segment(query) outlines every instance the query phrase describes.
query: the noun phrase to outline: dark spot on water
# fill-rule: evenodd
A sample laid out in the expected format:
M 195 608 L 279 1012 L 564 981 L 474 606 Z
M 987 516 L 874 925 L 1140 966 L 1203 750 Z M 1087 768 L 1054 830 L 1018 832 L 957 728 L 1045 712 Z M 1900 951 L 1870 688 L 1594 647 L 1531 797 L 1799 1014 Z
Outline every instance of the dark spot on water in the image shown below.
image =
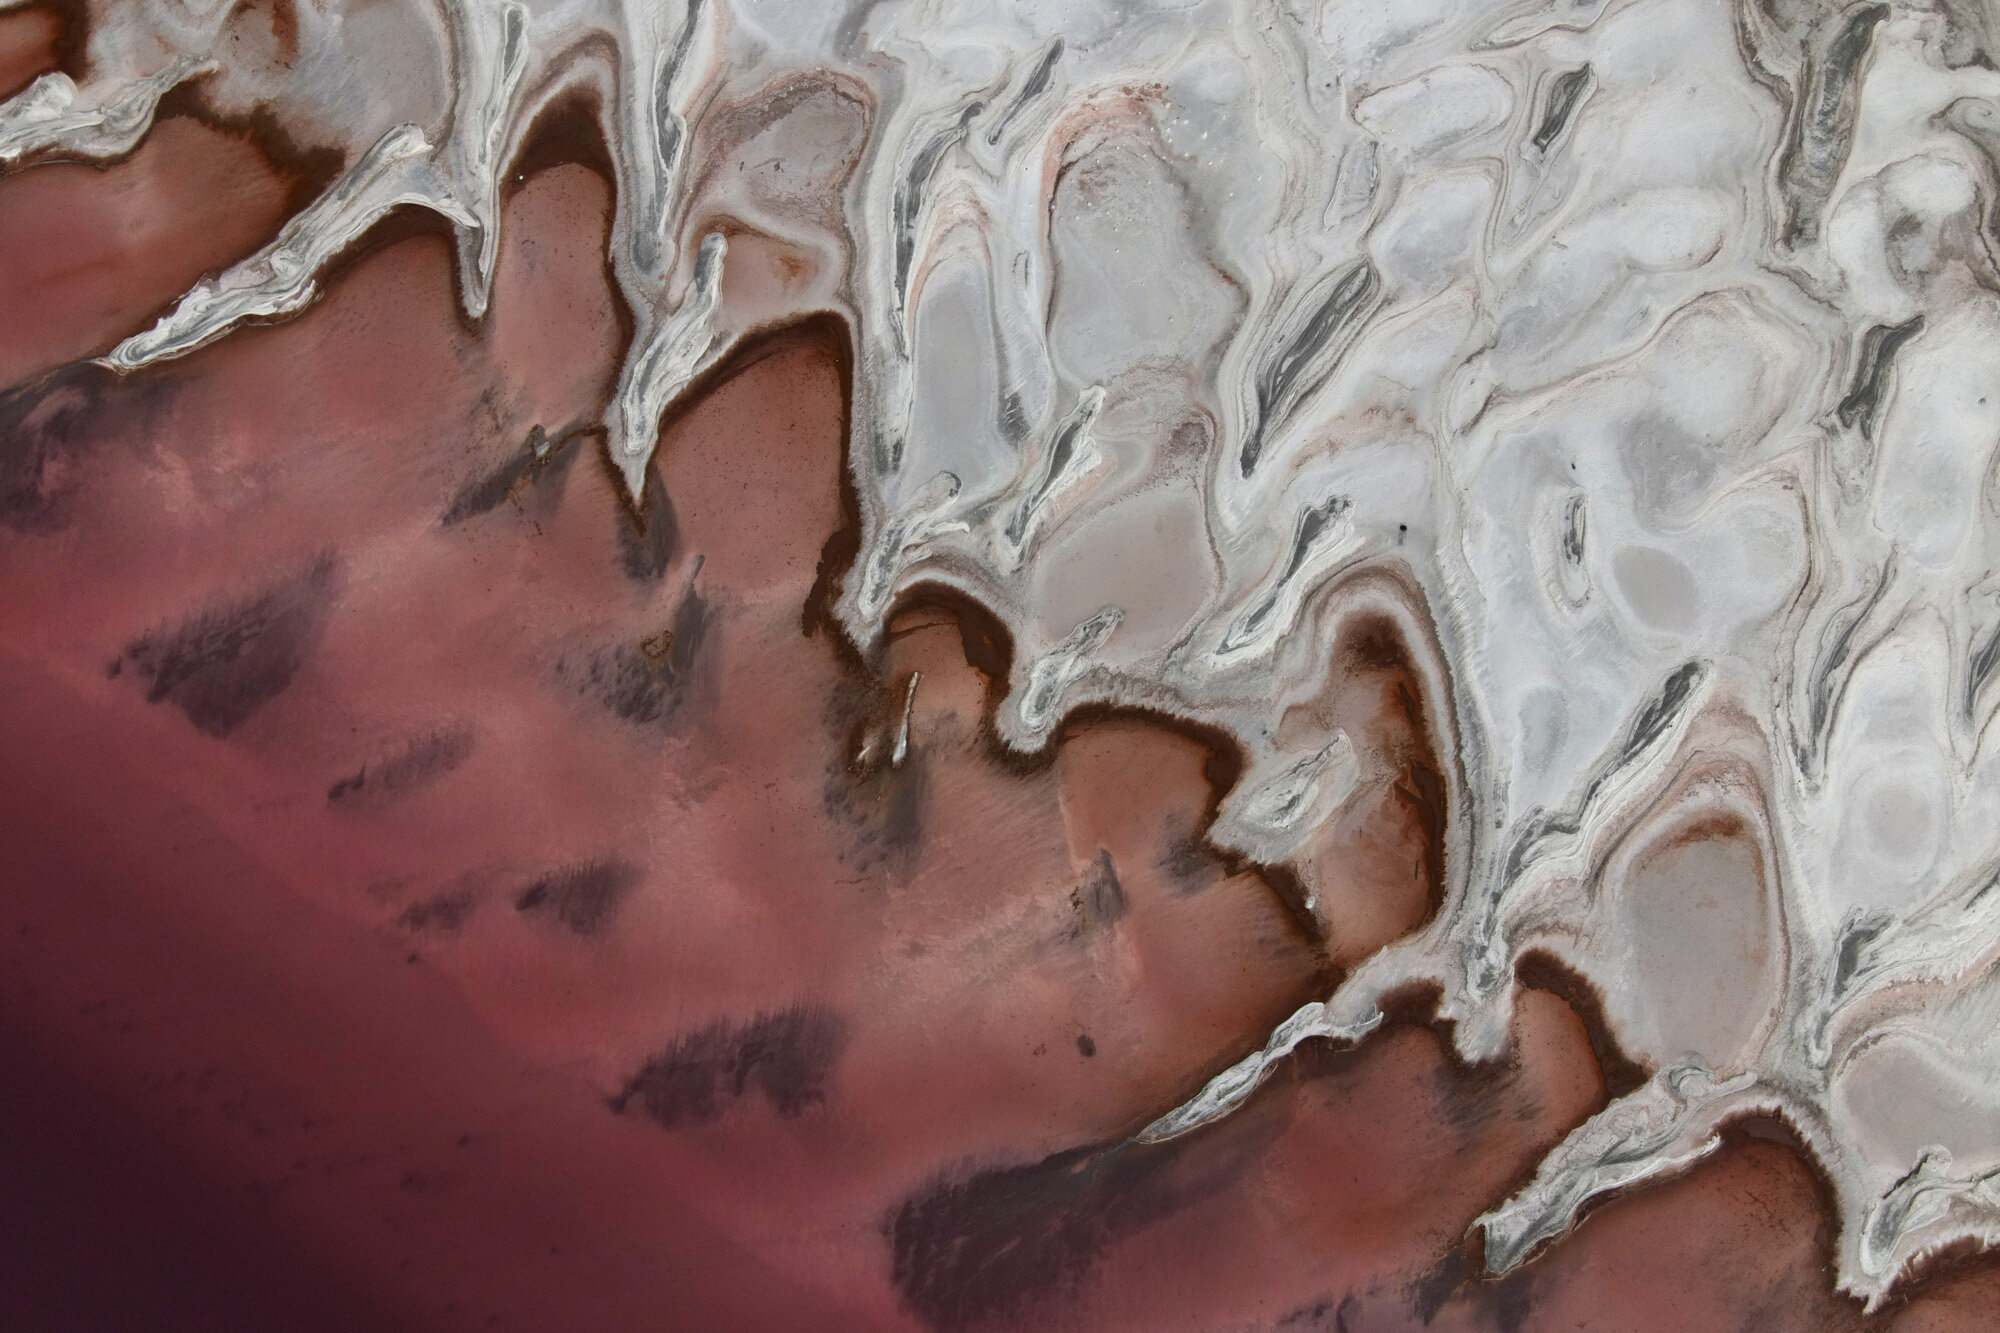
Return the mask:
M 328 787 L 327 800 L 352 805 L 373 799 L 393 797 L 429 784 L 457 769 L 469 758 L 475 746 L 475 736 L 469 725 L 453 722 L 415 737 L 387 756 L 370 762 Z
M 1351 1320 L 1359 1315 L 1360 1302 L 1351 1291 L 1337 1302 L 1329 1295 L 1294 1309 L 1280 1318 L 1274 1327 L 1278 1330 L 1289 1330 L 1295 1333 L 1351 1333 Z
M 145 376 L 121 383 L 113 373 L 93 364 L 71 365 L 0 395 L 0 523 L 18 532 L 39 536 L 64 529 L 73 517 L 74 502 L 95 454 L 115 443 L 138 444 L 150 439 L 181 377 Z
M 317 643 L 330 604 L 334 580 L 334 561 L 325 556 L 304 573 L 236 604 L 196 612 L 174 626 L 152 630 L 131 642 L 108 672 L 115 677 L 126 664 L 145 680 L 148 703 L 172 702 L 204 734 L 219 737 L 232 732 L 289 685 L 308 651 Z
M 921 754 L 912 752 L 899 767 L 879 762 L 856 774 L 852 766 L 836 761 L 829 765 L 821 804 L 827 814 L 848 827 L 848 849 L 844 861 L 854 870 L 864 872 L 881 868 L 907 872 L 921 847 L 927 801 L 927 766 Z
M 1010 636 L 991 613 L 966 599 L 951 601 L 940 598 L 940 603 L 955 613 L 962 651 L 966 662 L 993 681 L 1005 681 L 1010 673 L 1013 650 Z
M 1481 1288 L 1482 1301 L 1493 1318 L 1499 1333 L 1522 1333 L 1533 1310 L 1533 1299 L 1536 1276 L 1532 1270 L 1522 1270 L 1510 1274 L 1497 1282 Z
M 412 1171 L 404 1173 L 399 1182 L 399 1190 L 424 1193 L 447 1190 L 455 1187 L 463 1181 L 462 1172 L 447 1169 L 434 1171 Z
M 1405 1297 L 1411 1311 L 1425 1325 L 1429 1325 L 1451 1297 L 1477 1270 L 1468 1246 L 1461 1244 L 1449 1252 L 1430 1269 L 1415 1280 L 1405 1289 Z
M 622 643 L 560 659 L 555 670 L 559 676 L 572 681 L 621 720 L 640 725 L 672 725 L 679 720 L 702 675 L 713 619 L 707 601 L 690 585 L 669 624 L 633 643 Z
M 1205 848 L 1197 836 L 1181 829 L 1177 821 L 1168 828 L 1166 846 L 1157 863 L 1158 868 L 1168 877 L 1177 893 L 1188 896 L 1197 893 L 1217 882 L 1216 870 L 1220 860 Z
M 454 933 L 462 927 L 477 905 L 477 896 L 467 888 L 445 891 L 410 905 L 399 916 L 398 923 L 403 929 L 416 932 Z
M 1482 1326 L 1491 1326 L 1498 1333 L 1521 1333 L 1532 1310 L 1534 1275 L 1528 1271 L 1518 1271 L 1498 1280 L 1485 1279 L 1470 1240 L 1457 1246 L 1404 1290 L 1406 1304 L 1426 1328 L 1449 1305 L 1476 1311 Z
M 1100 848 L 1095 856 L 1089 878 L 1070 892 L 1076 923 L 1072 930 L 1072 937 L 1086 937 L 1114 924 L 1126 913 L 1128 902 L 1108 851 Z
M 781 1116 L 794 1117 L 825 1099 L 825 1087 L 847 1039 L 844 1021 L 830 1011 L 814 1006 L 803 1006 L 776 1013 L 761 1015 L 740 1026 L 721 1021 L 686 1036 L 647 1062 L 609 1103 L 616 1113 L 636 1109 L 668 1128 L 713 1123 L 731 1105 L 754 1092 L 761 1095 Z
M 589 938 L 603 933 L 625 896 L 642 879 L 640 869 L 624 862 L 600 861 L 554 871 L 525 888 L 515 901 L 516 910 L 526 915 L 545 916 L 575 935 Z
M 821 803 L 823 813 L 847 833 L 843 863 L 856 873 L 887 869 L 900 874 L 908 871 L 921 847 L 927 804 L 928 778 L 927 746 L 913 738 L 901 764 L 893 763 L 894 743 L 900 728 L 903 693 L 875 684 L 844 682 L 836 685 L 827 698 L 822 718 L 830 734 L 845 738 L 825 766 Z

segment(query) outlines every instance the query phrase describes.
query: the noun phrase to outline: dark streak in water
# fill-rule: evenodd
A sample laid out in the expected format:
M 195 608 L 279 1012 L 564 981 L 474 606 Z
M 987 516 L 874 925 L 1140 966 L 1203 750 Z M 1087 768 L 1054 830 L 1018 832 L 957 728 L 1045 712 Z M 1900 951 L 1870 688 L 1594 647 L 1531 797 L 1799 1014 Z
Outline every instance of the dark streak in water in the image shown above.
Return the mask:
M 585 938 L 599 936 L 606 929 L 620 904 L 642 877 L 638 868 L 622 862 L 600 861 L 552 872 L 524 889 L 515 901 L 516 910 L 522 914 L 548 917 L 571 933 Z
M 456 770 L 470 757 L 476 744 L 473 729 L 461 723 L 452 723 L 413 738 L 391 756 L 363 765 L 359 770 L 333 783 L 326 792 L 329 802 L 353 804 L 367 797 L 392 797 L 423 786 Z
M 570 445 L 595 428 L 574 426 L 552 438 L 541 425 L 533 426 L 520 450 L 494 470 L 463 485 L 439 518 L 440 526 L 449 528 L 491 511 L 546 480 L 560 484 L 577 453 Z
M 1283 1333 L 1354 1333 L 1353 1319 L 1360 1315 L 1360 1302 L 1353 1292 L 1348 1292 L 1336 1303 L 1331 1295 L 1297 1307 L 1283 1315 L 1272 1328 Z
M 324 556 L 306 572 L 235 605 L 197 612 L 172 628 L 157 629 L 135 639 L 111 665 L 108 673 L 116 677 L 128 663 L 147 683 L 146 698 L 149 703 L 170 702 L 180 709 L 200 732 L 217 738 L 229 734 L 288 687 L 308 651 L 318 641 L 330 602 L 334 578 L 333 558 Z
M 1636 716 L 1618 758 L 1617 766 L 1622 767 L 1651 747 L 1682 715 L 1693 692 L 1707 674 L 1706 663 L 1691 659 L 1674 670 L 1663 683 L 1658 693 Z
M 444 891 L 408 906 L 397 919 L 397 925 L 410 932 L 426 932 L 453 933 L 461 928 L 477 905 L 477 897 L 470 890 L 456 889 Z
M 873 762 L 857 774 L 853 766 L 837 760 L 829 766 L 821 803 L 825 813 L 851 829 L 852 848 L 842 859 L 856 871 L 867 872 L 881 867 L 907 873 L 922 850 L 928 795 L 928 766 L 921 752 L 916 750 L 899 766 Z
M 1423 1325 L 1429 1325 L 1454 1293 L 1480 1270 L 1466 1246 L 1460 1245 L 1447 1253 L 1437 1264 L 1410 1283 L 1405 1292 L 1409 1307 Z
M 1565 506 L 1561 547 L 1564 558 L 1572 566 L 1581 567 L 1585 556 L 1586 528 L 1587 519 L 1585 498 L 1581 493 L 1571 497 Z
M 1480 1281 L 1482 1266 L 1468 1246 L 1462 1244 L 1445 1255 L 1440 1261 L 1405 1288 L 1404 1297 L 1409 1309 L 1426 1328 L 1451 1304 L 1483 1314 L 1479 1327 L 1491 1327 L 1497 1333 L 1521 1333 L 1531 1312 L 1535 1277 L 1532 1271 L 1519 1271 L 1497 1282 Z M 1344 1320 L 1337 1326 L 1344 1331 L 1347 1326 Z
M 1818 238 L 1820 215 L 1849 152 L 1854 112 L 1855 73 L 1872 42 L 1875 27 L 1889 15 L 1889 6 L 1880 3 L 1855 11 L 1813 66 L 1807 97 L 1795 118 L 1795 130 L 1780 171 L 1790 209 L 1786 235 L 1793 242 Z
M 894 192 L 893 207 L 894 249 L 894 290 L 897 310 L 903 310 L 907 301 L 909 276 L 916 246 L 916 224 L 923 207 L 930 180 L 947 152 L 964 136 L 971 121 L 985 107 L 983 102 L 975 101 L 966 108 L 954 125 L 938 132 L 918 151 Z
M 507 500 L 527 476 L 535 460 L 536 436 L 543 432 L 538 425 L 531 434 L 528 446 L 492 472 L 468 482 L 456 493 L 439 520 L 440 526 L 451 527 L 495 509 Z
M 1217 881 L 1218 858 L 1206 849 L 1198 836 L 1174 823 L 1167 831 L 1166 843 L 1157 863 L 1159 869 L 1169 878 L 1176 893 L 1185 896 L 1197 894 Z
M 1090 877 L 1071 892 L 1072 904 L 1077 920 L 1073 935 L 1081 939 L 1117 923 L 1127 913 L 1128 901 L 1108 850 L 1100 848 L 1095 856 Z
M 983 1326 L 1068 1327 L 1069 1320 L 1027 1317 L 1076 1298 L 1104 1253 L 1111 1247 L 1224 1188 L 1248 1164 L 1262 1140 L 1239 1132 L 1234 1139 L 1182 1139 L 1159 1145 L 1124 1144 L 1067 1150 L 1032 1164 L 983 1170 L 968 1176 L 943 1176 L 898 1206 L 884 1223 L 892 1254 L 891 1275 L 906 1307 L 929 1327 L 946 1332 Z
M 1832 724 L 1835 701 L 1839 692 L 1836 679 L 1851 655 L 1854 637 L 1886 593 L 1890 582 L 1890 566 L 1886 563 L 1879 572 L 1873 590 L 1857 608 L 1823 651 L 1811 674 L 1808 693 L 1808 724 L 1806 736 L 1794 749 L 1801 770 L 1809 775 L 1816 774 L 1822 747 Z
M 987 135 L 988 146 L 996 146 L 1007 128 L 1026 106 L 1048 89 L 1055 66 L 1065 50 L 1064 40 L 1059 37 L 1054 40 L 1022 87 L 1021 91 Z
M 1297 329 L 1284 336 L 1264 358 L 1256 376 L 1257 418 L 1245 441 L 1240 458 L 1241 474 L 1247 478 L 1254 471 L 1268 431 L 1284 422 L 1298 401 L 1324 381 L 1336 366 L 1347 336 L 1358 328 L 1359 317 L 1380 287 L 1372 262 L 1363 257 L 1331 277 L 1328 290 Z
M 2000 624 L 1996 624 L 1983 643 L 1974 652 L 1968 665 L 1962 704 L 1963 714 L 1968 723 L 1973 719 L 1977 695 L 1994 674 L 1996 667 L 2000 667 Z
M 670 1048 L 649 1060 L 610 1102 L 611 1109 L 623 1115 L 631 1105 L 667 1128 L 713 1123 L 727 1107 L 755 1090 L 782 1116 L 793 1117 L 824 1101 L 826 1084 L 846 1043 L 846 1026 L 839 1016 L 823 1008 L 805 1006 L 757 1017 L 738 1027 L 722 1021 L 683 1037 Z
M 626 508 L 617 529 L 621 564 L 628 577 L 641 584 L 654 584 L 663 578 L 677 550 L 678 532 L 676 517 L 670 500 L 656 470 L 648 467 L 640 504 L 635 512 Z
M 1286 563 L 1264 598 L 1227 636 L 1221 646 L 1225 651 L 1232 650 L 1253 639 L 1276 609 L 1287 586 L 1297 575 L 1305 563 L 1314 543 L 1330 525 L 1337 522 L 1349 512 L 1353 504 L 1346 495 L 1336 495 L 1301 512 L 1295 526 L 1294 537 Z
M 1006 530 L 1007 539 L 1017 547 L 1021 545 L 1031 518 L 1045 500 L 1051 490 L 1067 471 L 1079 437 L 1095 415 L 1080 406 L 1068 415 L 1055 432 L 1047 458 L 1036 486 L 1025 502 L 1017 506 Z
M 1586 64 L 1557 76 L 1550 84 L 1541 122 L 1530 140 L 1537 152 L 1546 153 L 1565 130 L 1591 82 L 1592 68 Z
M 847 835 L 841 862 L 858 875 L 885 869 L 901 876 L 911 870 L 925 846 L 924 834 L 929 801 L 929 743 L 913 738 L 900 764 L 892 761 L 908 682 L 849 680 L 836 685 L 827 697 L 821 718 L 836 749 L 825 765 L 821 796 L 821 811 Z M 994 667 L 1003 679 L 1010 649 L 993 642 L 989 618 L 968 615 L 957 622 L 967 661 Z
M 1576 805 L 1556 813 L 1539 807 L 1528 815 L 1505 861 L 1502 876 L 1502 884 L 1512 884 L 1537 857 L 1544 842 L 1553 837 L 1573 835 L 1581 829 L 1584 818 L 1606 783 L 1614 776 L 1642 758 L 1682 717 L 1698 687 L 1708 674 L 1708 665 L 1700 660 L 1689 660 L 1669 674 L 1658 692 L 1635 715 L 1618 752 L 1601 762 Z
M 1425 871 L 1433 915 L 1443 904 L 1448 810 L 1444 781 L 1437 769 L 1422 760 L 1412 759 L 1406 767 L 1404 777 L 1395 784 L 1394 790 L 1414 808 L 1424 837 Z M 1409 710 L 1413 722 L 1420 722 L 1421 716 L 1413 706 Z
M 1842 427 L 1852 429 L 1858 425 L 1863 436 L 1872 440 L 1875 419 L 1895 355 L 1905 343 L 1922 331 L 1925 323 L 1921 314 L 1901 324 L 1892 326 L 1876 325 L 1864 333 L 1860 360 L 1850 390 L 1837 407 L 1836 416 Z

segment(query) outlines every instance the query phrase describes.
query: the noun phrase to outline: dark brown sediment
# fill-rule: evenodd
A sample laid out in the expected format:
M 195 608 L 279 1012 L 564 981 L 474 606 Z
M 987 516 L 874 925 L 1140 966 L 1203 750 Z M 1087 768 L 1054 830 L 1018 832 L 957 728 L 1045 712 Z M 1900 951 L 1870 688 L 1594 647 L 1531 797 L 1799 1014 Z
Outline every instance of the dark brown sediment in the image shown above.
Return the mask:
M 1605 1017 L 1603 998 L 1586 978 L 1581 976 L 1544 950 L 1530 950 L 1516 963 L 1516 976 L 1522 985 L 1554 995 L 1575 1013 L 1585 1029 L 1592 1057 L 1605 1084 L 1608 1097 L 1622 1097 L 1639 1089 L 1651 1072 L 1621 1049 Z

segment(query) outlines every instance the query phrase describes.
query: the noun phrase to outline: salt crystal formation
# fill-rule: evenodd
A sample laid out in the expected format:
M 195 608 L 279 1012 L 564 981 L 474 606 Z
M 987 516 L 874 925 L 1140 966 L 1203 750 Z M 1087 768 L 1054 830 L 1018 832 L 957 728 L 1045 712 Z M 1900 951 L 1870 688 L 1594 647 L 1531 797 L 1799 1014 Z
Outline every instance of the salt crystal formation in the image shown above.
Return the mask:
M 2000 252 L 2000 17 L 1977 0 L 1847 5 L 1751 0 L 905 3 L 437 0 L 361 8 L 299 0 L 284 30 L 233 0 L 92 2 L 81 83 L 52 72 L 0 109 L 0 166 L 128 153 L 177 86 L 219 116 L 269 115 L 294 143 L 339 150 L 345 171 L 262 250 L 202 284 L 106 360 L 129 371 L 311 304 L 322 268 L 396 207 L 434 209 L 455 231 L 466 316 L 485 310 L 503 180 L 544 113 L 584 105 L 600 122 L 617 188 L 609 262 L 633 325 L 605 424 L 610 453 L 638 496 L 664 409 L 745 336 L 808 313 L 842 317 L 855 347 L 851 465 L 864 534 L 838 609 L 857 643 L 872 645 L 897 594 L 919 582 L 955 587 L 1003 620 L 1017 647 L 1000 735 L 1031 751 L 1081 704 L 1133 704 L 1227 729 L 1246 758 L 1210 839 L 1261 864 L 1282 866 L 1342 809 L 1356 773 L 1348 737 L 1306 717 L 1343 623 L 1386 619 L 1409 645 L 1447 765 L 1446 900 L 1427 928 L 1379 952 L 1145 1135 L 1166 1138 L 1228 1112 L 1301 1040 L 1364 1038 L 1390 995 L 1430 983 L 1466 1058 L 1502 1054 L 1517 960 L 1540 950 L 1596 984 L 1618 1045 L 1652 1074 L 1554 1150 L 1525 1189 L 1482 1219 L 1488 1265 L 1503 1271 L 1564 1230 L 1593 1196 L 1678 1172 L 1710 1151 L 1730 1117 L 1782 1115 L 1817 1155 L 1838 1195 L 1840 1285 L 1875 1303 L 1918 1257 L 1954 1241 L 2000 1241 L 2000 774 L 1987 739 L 2000 698 Z M 784 300 L 723 302 L 732 243 L 769 239 L 811 260 Z

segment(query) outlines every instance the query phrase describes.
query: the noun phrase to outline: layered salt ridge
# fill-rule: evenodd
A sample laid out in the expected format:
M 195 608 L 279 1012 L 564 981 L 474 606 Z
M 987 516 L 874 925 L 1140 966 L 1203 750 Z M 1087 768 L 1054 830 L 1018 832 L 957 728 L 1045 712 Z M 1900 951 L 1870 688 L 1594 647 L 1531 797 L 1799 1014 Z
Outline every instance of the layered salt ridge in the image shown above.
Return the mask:
M 442 0 L 354 10 L 300 0 L 285 35 L 229 0 L 92 3 L 82 83 L 51 73 L 0 109 L 0 166 L 129 152 L 167 91 L 186 82 L 220 115 L 268 109 L 295 142 L 340 149 L 348 169 L 264 249 L 203 284 L 105 360 L 128 371 L 311 304 L 320 269 L 395 207 L 431 208 L 454 228 L 466 314 L 484 312 L 504 180 L 539 115 L 558 104 L 596 109 L 618 198 L 609 261 L 634 329 L 606 420 L 609 453 L 639 496 L 662 411 L 758 327 L 825 310 L 847 321 L 856 351 L 851 466 L 864 535 L 838 610 L 865 647 L 903 589 L 945 583 L 989 606 L 1015 636 L 1014 680 L 996 721 L 1008 744 L 1034 750 L 1081 704 L 1138 704 L 1228 729 L 1247 760 L 1210 837 L 1266 865 L 1293 859 L 1354 790 L 1350 740 L 1309 716 L 1342 625 L 1386 620 L 1407 643 L 1447 765 L 1446 902 L 1430 926 L 1379 953 L 1145 1135 L 1184 1133 L 1243 1101 L 1269 1066 L 1309 1038 L 1363 1039 L 1389 993 L 1432 982 L 1464 1056 L 1501 1054 L 1518 959 L 1548 952 L 1597 984 L 1620 1046 L 1654 1074 L 1555 1149 L 1525 1191 L 1482 1219 L 1490 1267 L 1516 1265 L 1600 1194 L 1685 1169 L 1733 1116 L 1783 1115 L 1821 1160 L 1839 1201 L 1841 1286 L 1877 1302 L 1916 1258 L 1957 1240 L 2000 1241 L 2000 786 L 1989 736 L 2000 664 L 2000 270 L 2000 84 L 1993 19 L 1977 4 L 1629 3 L 1015 4 Z M 736 246 L 778 248 L 799 278 L 763 295 L 724 299 Z

